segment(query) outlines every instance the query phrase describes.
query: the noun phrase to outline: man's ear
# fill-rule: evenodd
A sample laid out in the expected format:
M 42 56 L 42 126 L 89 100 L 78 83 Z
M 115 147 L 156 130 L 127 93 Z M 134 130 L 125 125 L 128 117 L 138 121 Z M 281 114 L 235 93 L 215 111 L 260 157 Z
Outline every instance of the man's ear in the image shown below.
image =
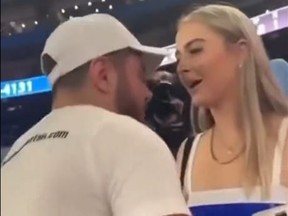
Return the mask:
M 112 75 L 110 68 L 111 67 L 109 64 L 108 59 L 104 57 L 101 57 L 91 61 L 89 69 L 89 77 L 92 84 L 97 90 L 105 94 L 110 92 L 111 90 L 113 80 Z

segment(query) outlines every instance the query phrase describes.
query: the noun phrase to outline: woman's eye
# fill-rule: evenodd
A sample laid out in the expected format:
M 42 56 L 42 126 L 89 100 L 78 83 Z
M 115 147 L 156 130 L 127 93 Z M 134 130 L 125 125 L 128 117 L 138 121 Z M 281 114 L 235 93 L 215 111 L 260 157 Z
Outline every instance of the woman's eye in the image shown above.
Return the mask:
M 190 54 L 196 54 L 202 51 L 204 49 L 200 48 L 193 48 L 195 49 L 190 49 L 189 53 L 190 51 Z

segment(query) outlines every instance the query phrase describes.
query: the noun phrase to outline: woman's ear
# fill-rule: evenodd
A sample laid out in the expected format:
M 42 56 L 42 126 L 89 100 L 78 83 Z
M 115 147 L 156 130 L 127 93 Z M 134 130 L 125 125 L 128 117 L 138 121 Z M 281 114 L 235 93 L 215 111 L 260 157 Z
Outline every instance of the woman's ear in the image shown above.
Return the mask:
M 249 50 L 247 41 L 245 39 L 241 39 L 237 42 L 236 47 L 237 45 L 237 51 L 239 59 L 239 65 L 243 66 L 244 63 L 248 56 Z

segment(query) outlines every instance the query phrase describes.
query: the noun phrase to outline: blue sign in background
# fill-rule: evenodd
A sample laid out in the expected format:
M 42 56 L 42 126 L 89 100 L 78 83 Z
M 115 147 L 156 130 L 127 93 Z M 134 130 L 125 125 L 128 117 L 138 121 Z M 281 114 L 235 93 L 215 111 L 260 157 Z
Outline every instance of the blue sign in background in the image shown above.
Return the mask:
M 35 94 L 47 92 L 51 91 L 51 85 L 49 81 L 46 76 L 38 76 L 40 77 L 26 78 L 28 79 L 15 80 L 11 81 L 1 82 L 1 99 L 9 98 Z

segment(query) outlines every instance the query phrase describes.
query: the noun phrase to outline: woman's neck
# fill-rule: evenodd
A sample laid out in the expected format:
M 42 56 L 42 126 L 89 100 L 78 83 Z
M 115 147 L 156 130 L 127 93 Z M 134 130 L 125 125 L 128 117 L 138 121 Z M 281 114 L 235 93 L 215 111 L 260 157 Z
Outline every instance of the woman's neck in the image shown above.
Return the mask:
M 232 104 L 228 105 L 227 104 L 224 106 L 219 106 L 215 108 L 210 109 L 212 115 L 214 120 L 215 124 L 214 132 L 216 137 L 217 137 L 224 142 L 230 143 L 234 143 L 237 145 L 244 144 L 244 134 L 243 127 L 241 121 L 240 109 L 240 105 L 238 106 Z M 279 127 L 281 124 L 283 117 L 275 114 L 267 114 L 263 116 L 263 123 L 267 133 L 267 138 L 277 141 L 278 137 Z
M 221 140 L 226 141 L 230 143 L 234 140 L 236 142 L 232 142 L 236 144 L 239 143 L 243 143 L 243 130 L 241 126 L 240 115 L 240 107 L 235 105 L 235 104 L 230 103 L 232 104 L 228 104 L 210 109 L 212 115 L 215 123 L 214 134 Z

